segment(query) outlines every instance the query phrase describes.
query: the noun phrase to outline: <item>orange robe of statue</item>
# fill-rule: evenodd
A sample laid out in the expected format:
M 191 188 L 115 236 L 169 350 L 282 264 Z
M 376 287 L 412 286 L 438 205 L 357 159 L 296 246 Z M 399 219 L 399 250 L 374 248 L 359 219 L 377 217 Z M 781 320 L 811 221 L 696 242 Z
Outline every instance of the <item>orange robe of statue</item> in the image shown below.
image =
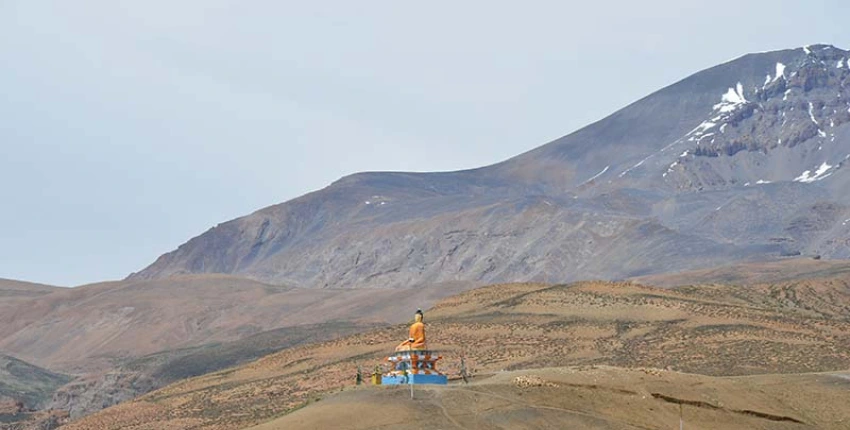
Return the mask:
M 395 351 L 404 350 L 420 350 L 425 349 L 425 330 L 421 315 L 416 315 L 416 321 L 410 326 L 409 333 L 409 339 L 398 345 Z

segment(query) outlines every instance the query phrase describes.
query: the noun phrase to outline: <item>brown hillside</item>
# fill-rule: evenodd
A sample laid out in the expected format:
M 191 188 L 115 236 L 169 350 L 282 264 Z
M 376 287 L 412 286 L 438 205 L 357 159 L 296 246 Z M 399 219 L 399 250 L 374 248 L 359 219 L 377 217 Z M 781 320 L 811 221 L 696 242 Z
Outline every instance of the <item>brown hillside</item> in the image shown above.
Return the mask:
M 0 294 L 4 297 L 10 296 L 14 291 L 22 295 L 37 295 L 52 292 L 63 288 L 35 283 L 0 278 Z
M 830 371 L 850 368 L 850 355 L 844 347 L 850 340 L 850 280 L 845 277 L 819 281 L 793 282 L 755 287 L 714 286 L 661 289 L 625 283 L 588 282 L 569 285 L 514 284 L 483 287 L 442 301 L 426 314 L 430 347 L 444 352 L 444 368 L 455 374 L 461 354 L 466 356 L 469 368 L 480 374 L 521 369 L 605 364 L 626 367 L 664 368 L 707 375 L 739 375 Z M 405 334 L 405 327 L 397 326 L 325 343 L 285 350 L 243 366 L 176 383 L 134 401 L 113 407 L 68 425 L 66 429 L 98 429 L 105 428 L 150 429 L 192 428 L 237 429 L 267 421 L 344 385 L 351 385 L 357 364 L 368 370 L 380 361 Z
M 709 284 L 713 283 L 732 284 L 741 284 L 770 283 L 806 279 L 846 276 L 850 276 L 850 260 L 817 260 L 810 258 L 797 258 L 776 261 L 758 262 L 728 265 L 715 268 L 674 273 L 669 273 L 631 278 L 636 282 L 647 285 L 662 286 L 675 286 L 691 284 Z
M 0 313 L 0 350 L 45 367 L 72 372 L 84 372 L 108 368 L 117 358 L 131 358 L 166 350 L 196 346 L 211 342 L 230 341 L 271 329 L 339 320 L 370 322 L 395 322 L 403 320 L 406 311 L 394 303 L 411 298 L 419 303 L 429 304 L 464 287 L 458 283 L 414 290 L 402 289 L 391 291 L 373 290 L 303 289 L 270 285 L 242 278 L 223 275 L 193 275 L 159 280 L 110 282 L 57 291 L 20 301 Z
M 12 314 L 10 313 L 23 304 L 27 305 L 33 302 L 33 299 L 52 293 L 67 290 L 63 288 L 0 278 L 0 339 L 14 332 L 22 326 L 20 321 L 16 321 L 4 317 Z
M 848 374 L 763 375 L 748 377 L 713 377 L 650 369 L 625 369 L 602 366 L 587 366 L 507 372 L 466 385 L 456 383 L 447 387 L 417 386 L 412 400 L 404 387 L 366 387 L 334 395 L 250 430 L 319 429 L 423 429 L 446 428 L 473 429 L 584 429 L 601 430 L 678 428 L 680 416 L 686 429 L 770 429 L 845 429 L 850 421 L 850 410 L 845 406 L 850 399 Z

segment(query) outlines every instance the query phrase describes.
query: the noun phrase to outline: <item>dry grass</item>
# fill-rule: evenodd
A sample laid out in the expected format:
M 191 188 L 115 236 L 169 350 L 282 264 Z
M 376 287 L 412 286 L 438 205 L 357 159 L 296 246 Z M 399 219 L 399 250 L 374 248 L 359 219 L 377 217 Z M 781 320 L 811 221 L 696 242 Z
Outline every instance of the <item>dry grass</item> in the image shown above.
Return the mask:
M 850 279 L 835 278 L 743 287 L 719 285 L 662 289 L 626 283 L 587 282 L 569 285 L 518 284 L 483 287 L 444 300 L 425 314 L 430 347 L 443 351 L 445 370 L 456 375 L 460 357 L 465 355 L 468 368 L 478 374 L 533 368 L 609 365 L 634 369 L 649 368 L 718 376 L 831 371 L 850 368 L 850 355 L 844 347 L 850 340 Z M 237 429 L 261 423 L 298 408 L 353 382 L 357 364 L 367 371 L 376 365 L 407 332 L 403 325 L 318 344 L 282 351 L 246 365 L 177 383 L 129 403 L 122 404 L 68 425 L 66 429 L 161 429 L 178 428 Z M 644 378 L 653 374 L 640 371 Z M 744 401 L 738 409 L 747 409 Z
M 748 377 L 712 377 L 645 368 L 627 369 L 604 366 L 583 366 L 504 372 L 476 381 L 469 385 L 455 384 L 446 387 L 416 386 L 415 399 L 410 399 L 407 390 L 393 387 L 368 387 L 338 394 L 251 429 L 271 430 L 299 428 L 394 429 L 458 428 L 467 429 L 532 429 L 575 428 L 604 430 L 678 428 L 680 412 L 686 429 L 771 429 L 845 429 L 850 421 L 848 382 L 842 374 L 766 375 Z

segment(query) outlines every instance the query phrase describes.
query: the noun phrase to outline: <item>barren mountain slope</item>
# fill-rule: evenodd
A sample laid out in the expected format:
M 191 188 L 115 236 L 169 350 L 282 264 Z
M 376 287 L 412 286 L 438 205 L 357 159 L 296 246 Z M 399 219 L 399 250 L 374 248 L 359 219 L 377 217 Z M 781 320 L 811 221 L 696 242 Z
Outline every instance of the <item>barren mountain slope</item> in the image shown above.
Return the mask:
M 0 279 L 0 339 L 13 332 L 19 328 L 20 321 L 12 321 L 2 316 L 9 315 L 10 310 L 15 309 L 20 303 L 27 302 L 32 302 L 32 299 L 48 294 L 65 290 L 64 288 L 55 287 L 39 284 L 6 279 Z
M 200 346 L 163 351 L 138 358 L 130 358 L 116 362 L 113 367 L 103 371 L 76 376 L 74 380 L 58 388 L 52 395 L 52 400 L 45 408 L 66 412 L 71 419 L 76 419 L 105 408 L 136 397 L 179 380 L 205 374 L 251 361 L 286 348 L 325 341 L 372 329 L 377 325 L 348 322 L 330 322 L 321 324 L 300 325 L 267 331 L 234 341 L 209 343 Z
M 131 278 L 150 279 L 188 273 L 226 273 L 302 287 L 398 287 L 458 280 L 487 282 L 546 281 L 562 282 L 590 278 L 615 279 L 792 255 L 822 255 L 826 258 L 850 258 L 850 178 L 846 166 L 850 153 L 850 54 L 833 46 L 818 46 L 748 55 L 698 73 L 650 95 L 600 121 L 539 148 L 496 165 L 473 170 L 442 173 L 361 173 L 344 178 L 322 190 L 221 224 L 163 256 Z
M 728 265 L 715 268 L 644 276 L 630 279 L 641 284 L 657 286 L 678 286 L 690 284 L 696 285 L 716 283 L 746 285 L 764 283 L 771 283 L 816 278 L 829 278 L 847 276 L 850 272 L 850 260 L 816 260 L 809 258 L 795 258 L 776 261 L 758 262 Z
M 52 292 L 62 288 L 41 284 L 0 278 L 0 294 L 3 297 L 8 297 L 16 295 L 37 295 Z
M 0 401 L 7 401 L 20 402 L 22 407 L 26 409 L 32 409 L 40 407 L 49 402 L 53 391 L 70 380 L 67 376 L 54 373 L 6 355 L 0 355 Z M 0 419 L 4 413 L 0 411 Z
M 227 275 L 195 275 L 161 280 L 140 280 L 104 283 L 62 290 L 22 302 L 0 314 L 0 326 L 4 335 L 0 339 L 0 350 L 42 366 L 77 373 L 102 370 L 111 367 L 117 359 L 138 357 L 156 352 L 242 338 L 267 330 L 301 324 L 314 324 L 343 320 L 367 322 L 394 322 L 402 320 L 405 311 L 398 303 L 414 300 L 425 306 L 464 287 L 461 283 L 414 290 L 402 289 L 391 291 L 322 289 L 312 290 L 275 286 Z
M 0 353 L 0 430 L 21 430 L 55 428 L 62 420 L 64 413 L 40 412 L 39 409 L 45 407 L 50 403 L 51 397 L 57 388 L 71 380 L 68 376 L 55 373 Z
M 752 288 L 722 285 L 660 289 L 632 284 L 587 282 L 570 285 L 514 284 L 479 288 L 442 301 L 426 314 L 429 347 L 443 352 L 443 369 L 456 376 L 460 357 L 465 356 L 468 367 L 476 374 L 522 369 L 603 364 L 627 367 L 649 367 L 712 375 L 745 375 L 763 373 L 793 373 L 850 369 L 850 354 L 843 346 L 850 342 L 850 322 L 847 317 L 850 306 L 850 279 L 841 277 L 764 285 Z M 320 344 L 288 349 L 243 366 L 176 383 L 131 402 L 124 403 L 69 424 L 66 429 L 98 429 L 102 428 L 159 429 L 198 428 L 235 429 L 263 422 L 296 408 L 324 393 L 352 383 L 358 364 L 368 373 L 406 335 L 406 326 L 395 326 Z

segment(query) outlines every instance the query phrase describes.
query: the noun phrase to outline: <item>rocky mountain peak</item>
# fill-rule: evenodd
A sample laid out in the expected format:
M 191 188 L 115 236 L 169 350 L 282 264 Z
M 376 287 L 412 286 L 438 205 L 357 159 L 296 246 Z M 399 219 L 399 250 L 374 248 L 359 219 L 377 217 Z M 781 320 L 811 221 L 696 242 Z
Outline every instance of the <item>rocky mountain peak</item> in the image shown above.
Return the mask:
M 776 62 L 774 68 L 765 74 L 764 83 L 747 88 L 740 82 L 733 83 L 718 99 L 709 116 L 683 138 L 679 146 L 683 151 L 662 176 L 680 189 L 713 188 L 739 184 L 753 185 L 779 181 L 795 181 L 807 183 L 824 179 L 843 167 L 850 156 L 850 146 L 847 141 L 850 118 L 850 53 L 828 45 L 802 47 L 789 63 Z M 803 160 L 803 169 L 786 169 L 794 160 Z

